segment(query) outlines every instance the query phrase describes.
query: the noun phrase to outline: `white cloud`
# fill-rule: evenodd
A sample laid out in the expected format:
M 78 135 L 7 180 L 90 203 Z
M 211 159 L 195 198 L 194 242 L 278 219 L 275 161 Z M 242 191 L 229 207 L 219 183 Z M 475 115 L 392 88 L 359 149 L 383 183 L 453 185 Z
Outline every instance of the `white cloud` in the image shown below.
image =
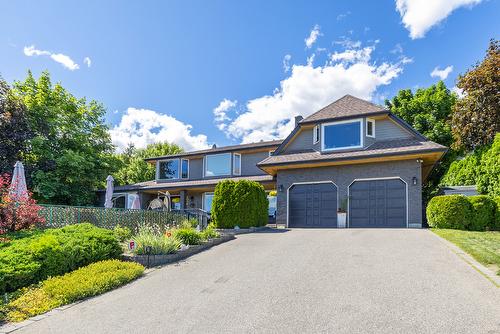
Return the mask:
M 464 91 L 456 86 L 455 86 L 450 90 L 455 93 L 461 98 L 465 96 L 465 95 Z
M 36 49 L 34 45 L 29 46 L 25 46 L 23 50 L 24 54 L 29 57 L 34 56 L 49 56 L 53 61 L 60 63 L 64 67 L 72 71 L 78 69 L 79 69 L 79 65 L 72 60 L 69 56 L 59 53 L 53 53 L 49 51 Z
M 442 80 L 445 80 L 448 76 L 453 70 L 453 66 L 450 65 L 443 69 L 439 69 L 439 67 L 435 67 L 434 69 L 430 74 L 431 77 L 438 77 Z
M 237 106 L 237 102 L 236 100 L 232 101 L 228 99 L 225 99 L 221 101 L 217 107 L 213 109 L 214 119 L 215 122 L 220 130 L 224 130 L 226 126 L 225 122 L 230 120 L 230 119 L 227 115 L 228 111 L 233 108 Z
M 456 9 L 463 6 L 467 6 L 471 7 L 481 2 L 483 0 L 434 0 L 430 1 L 416 0 L 396 0 L 396 8 L 402 19 L 403 24 L 410 32 L 410 37 L 413 39 L 422 38 L 430 28 L 442 21 Z
M 112 128 L 110 132 L 113 143 L 117 146 L 118 151 L 122 151 L 129 143 L 133 143 L 137 148 L 145 148 L 149 143 L 164 142 L 175 143 L 187 151 L 208 148 L 207 136 L 202 134 L 194 135 L 191 134 L 192 126 L 184 123 L 171 116 L 158 113 L 152 110 L 132 108 L 128 108 L 123 115 L 119 124 Z
M 397 43 L 394 47 L 390 52 L 393 54 L 398 54 L 403 53 L 403 48 L 400 43 Z
M 90 58 L 89 57 L 85 57 L 83 60 L 83 61 L 85 65 L 86 63 L 87 67 L 91 67 L 92 62 Z
M 271 95 L 267 95 L 253 99 L 247 102 L 244 110 L 227 124 L 224 129 L 229 136 L 247 143 L 286 137 L 294 127 L 293 117 L 297 115 L 306 117 L 346 94 L 350 94 L 365 99 L 372 99 L 378 87 L 388 84 L 402 72 L 406 58 L 393 63 L 384 62 L 380 63 L 371 60 L 371 55 L 375 45 L 360 49 L 349 49 L 339 53 L 335 53 L 333 59 L 328 60 L 326 64 L 316 67 L 310 62 L 305 65 L 297 64 L 292 64 L 290 74 Z
M 338 15 L 337 16 L 337 21 L 340 21 L 347 17 L 347 16 L 351 14 L 351 12 L 349 11 L 345 12 L 347 13 L 342 13 Z
M 290 64 L 291 56 L 290 54 L 286 54 L 283 59 L 283 69 L 285 73 L 289 71 L 290 69 Z
M 311 48 L 314 43 L 316 42 L 317 38 L 321 35 L 320 28 L 318 25 L 315 25 L 311 31 L 309 37 L 308 37 L 304 40 L 307 48 Z

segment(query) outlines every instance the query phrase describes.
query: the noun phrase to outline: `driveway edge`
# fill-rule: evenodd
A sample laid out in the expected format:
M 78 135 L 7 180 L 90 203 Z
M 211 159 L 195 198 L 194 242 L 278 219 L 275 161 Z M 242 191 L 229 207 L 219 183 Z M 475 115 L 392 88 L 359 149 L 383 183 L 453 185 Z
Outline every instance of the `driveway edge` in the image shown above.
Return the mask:
M 451 242 L 441 237 L 435 233 L 430 230 L 427 231 L 433 235 L 440 240 L 454 253 L 473 268 L 477 271 L 494 285 L 498 288 L 500 288 L 500 276 L 496 275 L 496 273 L 480 263 L 467 253 L 458 246 Z

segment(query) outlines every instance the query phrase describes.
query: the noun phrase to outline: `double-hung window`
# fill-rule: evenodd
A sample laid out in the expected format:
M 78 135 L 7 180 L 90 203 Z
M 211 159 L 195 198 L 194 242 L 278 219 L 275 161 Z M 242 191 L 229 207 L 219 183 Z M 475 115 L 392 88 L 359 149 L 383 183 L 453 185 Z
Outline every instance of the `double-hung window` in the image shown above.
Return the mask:
M 366 136 L 369 137 L 375 138 L 375 120 L 373 119 L 367 119 L 366 122 Z
M 321 128 L 321 143 L 322 151 L 330 151 L 363 147 L 363 119 L 356 119 L 354 120 L 341 121 L 323 124 Z
M 319 142 L 320 138 L 320 127 L 319 125 L 315 125 L 313 129 L 313 144 L 315 144 Z
M 220 154 L 216 154 L 206 155 L 204 161 L 204 177 L 222 176 L 226 176 L 231 175 L 231 153 L 224 153 Z

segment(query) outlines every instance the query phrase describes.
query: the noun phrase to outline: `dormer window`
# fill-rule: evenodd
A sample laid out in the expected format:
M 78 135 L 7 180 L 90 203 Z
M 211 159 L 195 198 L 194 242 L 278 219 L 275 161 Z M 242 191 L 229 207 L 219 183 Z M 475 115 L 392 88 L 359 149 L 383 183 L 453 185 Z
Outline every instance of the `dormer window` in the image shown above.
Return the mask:
M 375 120 L 371 119 L 367 119 L 366 122 L 366 136 L 369 137 L 375 138 Z
M 321 126 L 317 125 L 313 128 L 313 144 L 315 144 L 319 142 L 320 136 L 320 127 Z
M 348 120 L 322 124 L 321 131 L 321 143 L 322 151 L 330 151 L 346 149 L 359 148 L 363 148 L 363 119 L 356 119 L 354 120 Z

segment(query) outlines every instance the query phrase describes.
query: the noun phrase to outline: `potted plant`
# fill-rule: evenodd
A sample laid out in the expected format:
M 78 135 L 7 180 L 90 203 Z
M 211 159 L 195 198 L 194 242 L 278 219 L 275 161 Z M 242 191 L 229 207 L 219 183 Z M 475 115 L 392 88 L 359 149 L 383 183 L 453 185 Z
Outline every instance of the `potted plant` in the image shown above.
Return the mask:
M 347 213 L 347 199 L 343 199 L 340 204 L 337 214 L 337 227 L 340 228 L 344 228 L 346 227 Z

